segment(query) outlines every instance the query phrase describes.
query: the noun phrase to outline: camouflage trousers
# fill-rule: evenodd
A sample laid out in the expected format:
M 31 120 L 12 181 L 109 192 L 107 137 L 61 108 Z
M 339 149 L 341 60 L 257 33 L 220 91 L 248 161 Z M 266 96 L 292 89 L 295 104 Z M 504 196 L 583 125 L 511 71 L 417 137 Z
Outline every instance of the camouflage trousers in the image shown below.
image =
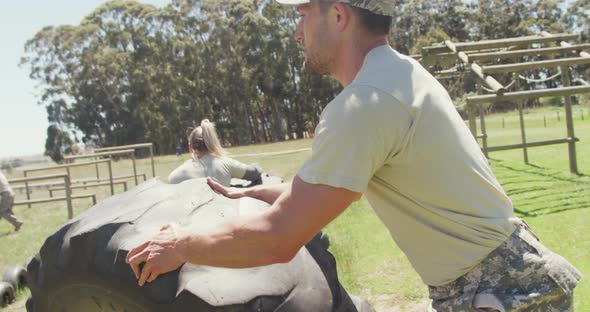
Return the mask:
M 581 278 L 581 273 L 562 257 L 552 252 L 542 245 L 523 221 L 506 241 L 491 253 L 471 271 L 451 283 L 441 286 L 429 286 L 430 297 L 433 311 L 539 311 L 573 311 L 573 290 Z
M 9 192 L 3 192 L 1 193 L 0 194 L 0 218 L 4 218 L 5 219 L 14 226 L 16 227 L 20 223 L 13 213 L 12 209 L 14 200 L 14 196 Z

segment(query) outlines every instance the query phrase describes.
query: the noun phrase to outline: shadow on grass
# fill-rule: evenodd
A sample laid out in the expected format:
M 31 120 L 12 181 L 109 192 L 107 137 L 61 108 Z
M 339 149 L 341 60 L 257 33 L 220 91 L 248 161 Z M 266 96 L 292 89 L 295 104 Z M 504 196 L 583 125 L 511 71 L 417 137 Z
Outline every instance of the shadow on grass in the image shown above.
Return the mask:
M 16 234 L 16 232 L 12 231 L 7 231 L 9 232 L 1 233 L 0 234 L 0 238 L 3 237 L 10 236 Z
M 513 197 L 515 213 L 522 217 L 532 217 L 569 211 L 590 208 L 590 184 L 582 178 L 587 176 L 582 174 L 567 176 L 561 171 L 532 164 L 520 166 L 511 164 L 501 160 L 494 160 L 494 165 L 505 170 L 507 173 L 503 180 L 507 177 L 509 181 L 501 184 L 505 187 L 512 186 L 505 189 L 509 196 Z M 518 173 L 517 177 L 513 173 Z
M 530 163 L 527 165 L 535 168 L 545 170 L 549 168 L 547 168 L 533 164 Z M 575 175 L 579 177 L 584 177 L 589 176 L 584 173 L 579 173 L 579 172 L 577 173 L 572 173 L 570 174 Z
M 531 218 L 546 215 L 558 213 L 566 211 L 570 211 L 590 208 L 590 202 L 583 204 L 583 206 L 579 206 L 579 204 L 550 207 L 542 208 L 533 210 L 529 212 L 521 210 L 515 207 L 514 210 L 518 217 L 529 217 Z M 554 210 L 539 213 L 535 211 L 542 210 L 546 210 L 549 209 L 554 209 Z M 554 208 L 559 208 L 555 210 Z
M 572 177 L 571 178 L 563 176 L 563 172 L 552 168 L 548 168 L 529 163 L 527 164 L 525 168 L 520 168 L 507 164 L 505 161 L 494 159 L 495 166 L 503 168 L 508 170 L 534 175 L 541 177 L 551 178 L 552 179 L 567 182 L 579 182 L 579 178 L 588 176 L 582 173 L 575 174 L 571 173 Z M 528 171 L 529 167 L 534 169 L 529 170 Z M 543 172 L 539 171 L 543 169 Z

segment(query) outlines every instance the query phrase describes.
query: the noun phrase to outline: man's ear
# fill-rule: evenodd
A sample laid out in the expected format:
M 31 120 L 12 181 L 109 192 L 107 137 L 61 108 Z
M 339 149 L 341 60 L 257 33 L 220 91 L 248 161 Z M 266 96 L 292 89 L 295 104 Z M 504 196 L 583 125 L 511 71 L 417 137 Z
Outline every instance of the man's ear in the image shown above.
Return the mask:
M 333 14 L 336 23 L 337 29 L 337 30 L 341 32 L 345 30 L 348 25 L 350 21 L 351 13 L 352 15 L 351 9 L 347 6 L 341 3 L 336 2 L 331 5 L 331 10 L 330 14 Z

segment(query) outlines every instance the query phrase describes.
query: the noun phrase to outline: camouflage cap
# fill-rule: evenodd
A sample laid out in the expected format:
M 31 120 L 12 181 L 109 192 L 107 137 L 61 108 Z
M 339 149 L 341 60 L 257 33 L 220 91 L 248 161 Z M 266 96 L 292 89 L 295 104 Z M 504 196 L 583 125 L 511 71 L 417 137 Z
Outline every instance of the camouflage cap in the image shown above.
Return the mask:
M 344 3 L 361 8 L 365 9 L 371 12 L 379 15 L 392 16 L 394 15 L 393 9 L 394 7 L 392 0 L 275 0 L 278 2 L 284 4 L 296 5 L 313 2 L 337 2 Z

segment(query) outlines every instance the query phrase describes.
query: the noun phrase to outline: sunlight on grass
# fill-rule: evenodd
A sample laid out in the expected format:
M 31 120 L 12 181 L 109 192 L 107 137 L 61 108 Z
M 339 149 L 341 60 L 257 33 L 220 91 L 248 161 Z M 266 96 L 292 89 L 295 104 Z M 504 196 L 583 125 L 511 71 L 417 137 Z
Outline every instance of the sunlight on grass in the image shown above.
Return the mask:
M 522 150 L 515 150 L 491 153 L 490 163 L 497 177 L 513 201 L 516 214 L 526 220 L 549 248 L 567 258 L 586 276 L 590 275 L 590 182 L 590 115 L 582 121 L 579 114 L 575 121 L 575 132 L 580 141 L 576 146 L 580 175 L 569 174 L 567 145 L 563 144 L 529 149 L 530 165 L 523 164 Z M 387 230 L 363 198 L 353 205 L 325 229 L 331 240 L 330 251 L 336 256 L 339 277 L 343 284 L 350 292 L 372 300 L 380 295 L 392 299 L 389 304 L 401 307 L 411 306 L 427 299 L 427 290 L 403 254 L 391 239 Z M 15 213 L 26 222 L 20 233 L 12 233 L 12 227 L 5 222 L 0 222 L 0 269 L 16 264 L 23 263 L 37 252 L 47 236 L 59 229 L 66 221 L 67 214 L 64 202 L 15 207 Z M 301 165 L 311 152 L 307 151 L 278 155 L 256 156 L 239 156 L 246 154 L 294 150 L 309 148 L 312 141 L 307 139 L 268 144 L 234 147 L 227 150 L 239 160 L 246 163 L 259 163 L 265 172 L 283 177 L 287 182 L 292 179 Z M 561 120 L 557 121 L 556 108 L 529 110 L 526 116 L 528 141 L 565 138 L 565 126 L 562 112 Z M 514 144 L 520 141 L 518 113 L 513 112 L 486 117 L 490 145 Z M 180 157 L 173 155 L 156 157 L 156 175 L 166 181 L 169 173 L 190 157 L 186 153 Z M 576 311 L 590 311 L 590 283 L 584 278 L 576 290 Z M 113 163 L 114 176 L 132 174 L 131 160 L 120 160 Z M 74 179 L 95 176 L 95 167 L 89 166 L 72 169 Z M 110 197 L 109 186 L 75 191 L 74 193 L 96 193 L 99 200 Z M 145 173 L 151 179 L 151 168 L 149 159 L 141 159 L 137 161 L 138 172 Z M 78 214 L 91 206 L 89 198 L 74 201 L 75 213 Z M 25 292 L 20 298 L 19 305 L 7 307 L 5 311 L 24 311 L 24 297 L 29 295 Z M 47 191 L 37 190 L 32 194 L 35 198 L 48 196 Z M 19 168 L 11 173 L 10 177 L 21 177 L 22 173 Z M 106 176 L 106 167 L 100 167 L 100 175 Z M 131 188 L 136 184 L 130 178 L 127 185 Z M 115 193 L 122 193 L 122 187 L 118 186 Z M 18 194 L 18 199 L 24 199 L 24 194 Z M 582 107 L 587 112 L 589 107 Z

